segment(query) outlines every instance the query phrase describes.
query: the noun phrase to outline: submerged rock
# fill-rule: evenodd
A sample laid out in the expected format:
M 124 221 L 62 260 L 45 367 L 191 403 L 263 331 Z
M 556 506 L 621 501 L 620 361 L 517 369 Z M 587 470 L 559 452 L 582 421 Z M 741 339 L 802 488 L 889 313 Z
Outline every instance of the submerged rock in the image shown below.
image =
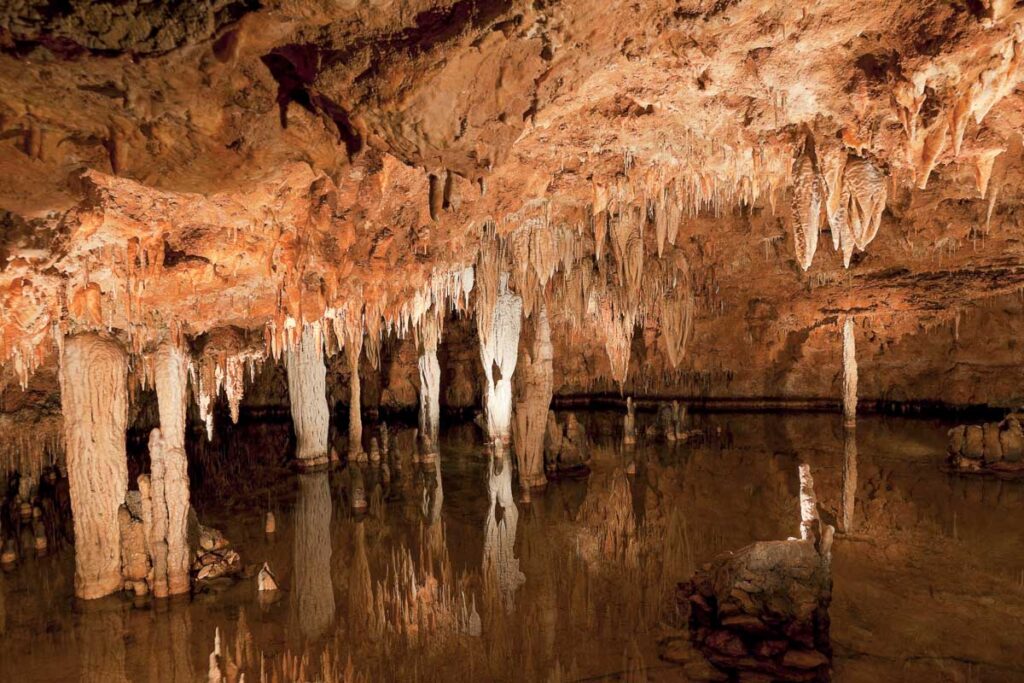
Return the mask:
M 1021 424 L 1024 414 L 1012 413 L 1000 422 L 991 422 L 980 425 L 959 425 L 949 430 L 948 434 L 949 438 L 947 451 L 950 465 L 955 469 L 962 472 L 986 472 L 1003 475 L 1017 476 L 1024 475 L 1024 429 Z
M 726 553 L 707 564 L 688 581 L 679 586 L 677 600 L 681 613 L 687 614 L 693 644 L 716 666 L 732 674 L 763 674 L 770 680 L 797 681 L 825 681 L 830 679 L 829 605 L 831 601 L 830 562 L 826 553 L 818 552 L 814 540 L 794 540 L 755 543 L 734 553 Z

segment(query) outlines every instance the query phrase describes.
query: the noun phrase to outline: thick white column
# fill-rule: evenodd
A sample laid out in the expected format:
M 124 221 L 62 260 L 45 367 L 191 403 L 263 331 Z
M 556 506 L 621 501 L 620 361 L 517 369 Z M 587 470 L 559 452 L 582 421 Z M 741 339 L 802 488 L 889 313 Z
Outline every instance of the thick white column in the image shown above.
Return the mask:
M 154 594 L 162 598 L 161 593 L 172 595 L 186 593 L 190 590 L 190 555 L 187 537 L 187 522 L 190 503 L 189 483 L 185 445 L 188 363 L 184 350 L 166 342 L 157 351 L 154 357 L 155 382 L 161 426 L 150 439 L 151 470 L 155 475 L 159 466 L 163 481 L 157 485 L 157 477 L 153 476 L 151 494 L 153 498 L 154 520 L 162 517 L 166 555 L 161 563 L 154 556 L 154 568 L 164 565 L 165 577 L 155 571 Z M 162 493 L 162 499 L 156 496 Z
M 510 430 L 512 406 L 512 377 L 516 367 L 522 314 L 522 298 L 508 290 L 508 273 L 500 275 L 498 294 L 490 321 L 478 321 L 478 325 L 488 333 L 481 336 L 481 358 L 485 374 L 485 384 L 484 405 L 487 418 L 489 440 L 506 444 L 510 441 Z
M 288 350 L 286 358 L 290 408 L 297 440 L 296 455 L 300 467 L 307 468 L 326 465 L 328 460 L 329 409 L 326 394 L 326 371 L 320 334 L 313 325 L 304 325 L 299 343 Z
M 127 370 L 126 355 L 118 343 L 94 334 L 82 334 L 65 340 L 60 373 L 68 474 L 75 532 L 75 595 L 84 599 L 100 598 L 122 588 L 120 540 L 118 512 L 127 492 L 127 465 L 125 435 L 127 424 Z

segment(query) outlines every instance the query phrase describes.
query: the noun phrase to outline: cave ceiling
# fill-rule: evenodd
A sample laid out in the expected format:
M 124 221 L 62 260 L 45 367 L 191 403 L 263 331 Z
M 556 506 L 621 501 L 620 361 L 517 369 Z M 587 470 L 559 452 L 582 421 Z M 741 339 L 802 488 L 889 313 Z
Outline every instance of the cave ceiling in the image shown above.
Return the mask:
M 516 288 L 549 301 L 556 321 L 602 316 L 601 306 L 554 305 L 593 285 L 569 277 L 584 255 L 594 273 L 619 289 L 609 315 L 659 329 L 659 303 L 683 278 L 694 309 L 688 362 L 701 364 L 701 344 L 738 357 L 799 331 L 851 313 L 872 321 L 879 345 L 944 321 L 972 302 L 1019 290 L 1024 281 L 1019 225 L 1024 12 L 1011 2 L 836 0 L 808 3 L 741 0 L 692 1 L 416 0 L 113 2 L 17 0 L 0 6 L 0 351 L 8 381 L 50 361 L 65 334 L 107 329 L 139 353 L 169 335 L 195 337 L 228 325 L 248 331 L 278 348 L 300 323 L 330 320 L 373 331 L 407 330 L 432 303 L 451 304 L 469 291 L 466 269 L 480 262 L 481 244 L 498 239 Z M 729 329 L 759 330 L 756 340 L 722 340 Z

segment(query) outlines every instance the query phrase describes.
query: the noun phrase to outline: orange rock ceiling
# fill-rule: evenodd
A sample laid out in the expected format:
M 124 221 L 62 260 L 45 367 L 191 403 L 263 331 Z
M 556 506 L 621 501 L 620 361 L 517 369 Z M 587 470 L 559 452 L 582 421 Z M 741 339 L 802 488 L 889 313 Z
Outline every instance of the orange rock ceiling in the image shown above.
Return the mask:
M 744 1 L 310 1 L 199 0 L 131 5 L 71 1 L 60 11 L 39 0 L 0 7 L 0 354 L 5 381 L 25 380 L 37 366 L 53 364 L 62 335 L 105 328 L 139 354 L 166 336 L 191 338 L 228 325 L 250 331 L 273 351 L 301 321 L 334 320 L 377 336 L 396 326 L 403 332 L 436 300 L 446 306 L 462 293 L 462 275 L 494 233 L 503 237 L 503 260 L 523 296 L 548 302 L 566 384 L 586 391 L 616 375 L 607 358 L 583 368 L 565 348 L 613 349 L 615 329 L 633 329 L 646 348 L 663 350 L 666 302 L 692 303 L 693 326 L 680 367 L 695 374 L 745 374 L 734 393 L 771 393 L 772 373 L 787 373 L 782 392 L 814 392 L 813 363 L 833 341 L 838 356 L 837 319 L 855 315 L 870 354 L 957 322 L 962 314 L 1024 285 L 1019 221 L 1024 13 L 1008 2 Z M 852 250 L 849 268 L 832 245 L 832 215 L 851 159 L 877 170 L 886 198 L 876 238 Z M 947 353 L 927 346 L 937 368 L 950 366 Z

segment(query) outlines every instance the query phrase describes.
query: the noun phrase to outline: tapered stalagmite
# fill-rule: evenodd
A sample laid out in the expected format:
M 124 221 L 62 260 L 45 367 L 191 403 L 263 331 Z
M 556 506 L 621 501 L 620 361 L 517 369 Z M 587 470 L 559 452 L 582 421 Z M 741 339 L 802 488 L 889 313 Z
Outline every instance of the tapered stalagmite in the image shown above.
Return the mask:
M 846 318 L 843 329 L 843 367 L 844 371 L 843 382 L 843 404 L 844 424 L 849 425 L 855 424 L 856 417 L 858 372 L 855 349 L 854 326 L 852 318 Z
M 310 640 L 320 637 L 331 623 L 335 609 L 334 594 L 331 579 L 331 525 L 332 509 L 327 471 L 299 475 L 299 495 L 295 513 L 294 557 L 295 561 L 292 608 L 302 634 Z
M 345 345 L 350 373 L 349 433 L 348 438 L 349 455 L 351 459 L 365 459 L 362 444 L 361 399 L 361 386 L 359 372 L 359 361 L 363 344 L 363 339 L 361 331 L 349 336 Z
M 327 464 L 328 450 L 329 411 L 326 394 L 326 372 L 321 335 L 317 327 L 305 324 L 299 343 L 290 348 L 286 357 L 290 408 L 297 440 L 296 455 L 300 466 L 312 467 Z
M 519 470 L 520 484 L 526 488 L 544 486 L 547 482 L 544 472 L 544 443 L 547 418 L 553 391 L 553 352 L 546 308 L 542 305 L 536 314 L 534 339 L 530 349 L 524 352 L 523 366 L 517 376 L 518 394 L 515 411 L 515 447 Z
M 419 328 L 419 356 L 418 363 L 420 382 L 419 431 L 421 442 L 421 457 L 428 461 L 438 453 L 440 382 L 440 369 L 437 354 L 440 332 L 436 315 L 431 310 L 423 319 Z
M 512 406 L 512 377 L 516 367 L 523 305 L 522 298 L 508 290 L 508 273 L 502 273 L 499 279 L 498 295 L 494 304 L 490 320 L 478 320 L 478 327 L 486 327 L 486 334 L 481 334 L 481 357 L 485 374 L 485 385 L 484 405 L 487 417 L 489 440 L 509 443 Z
M 159 513 L 155 512 L 161 505 L 160 499 L 154 497 L 154 519 L 160 514 L 165 520 L 164 536 L 166 552 L 165 564 L 167 593 L 174 595 L 188 592 L 190 588 L 189 551 L 187 536 L 187 520 L 190 501 L 185 436 L 188 366 L 184 350 L 171 344 L 163 344 L 155 354 L 155 382 L 160 417 L 159 444 L 154 453 L 153 446 L 157 446 L 151 437 L 151 458 L 162 460 L 162 507 Z M 161 585 L 162 577 L 155 578 L 155 585 Z M 159 594 L 154 586 L 154 593 Z
M 84 599 L 98 598 L 119 590 L 122 586 L 118 509 L 125 499 L 128 478 L 125 439 L 127 415 L 126 355 L 118 343 L 93 334 L 84 334 L 66 339 L 60 373 L 68 474 L 75 532 L 75 594 Z
M 812 475 L 809 464 L 799 464 L 799 495 L 801 519 L 800 524 L 800 539 L 805 540 L 816 540 L 820 532 L 820 523 L 817 508 L 817 502 Z

